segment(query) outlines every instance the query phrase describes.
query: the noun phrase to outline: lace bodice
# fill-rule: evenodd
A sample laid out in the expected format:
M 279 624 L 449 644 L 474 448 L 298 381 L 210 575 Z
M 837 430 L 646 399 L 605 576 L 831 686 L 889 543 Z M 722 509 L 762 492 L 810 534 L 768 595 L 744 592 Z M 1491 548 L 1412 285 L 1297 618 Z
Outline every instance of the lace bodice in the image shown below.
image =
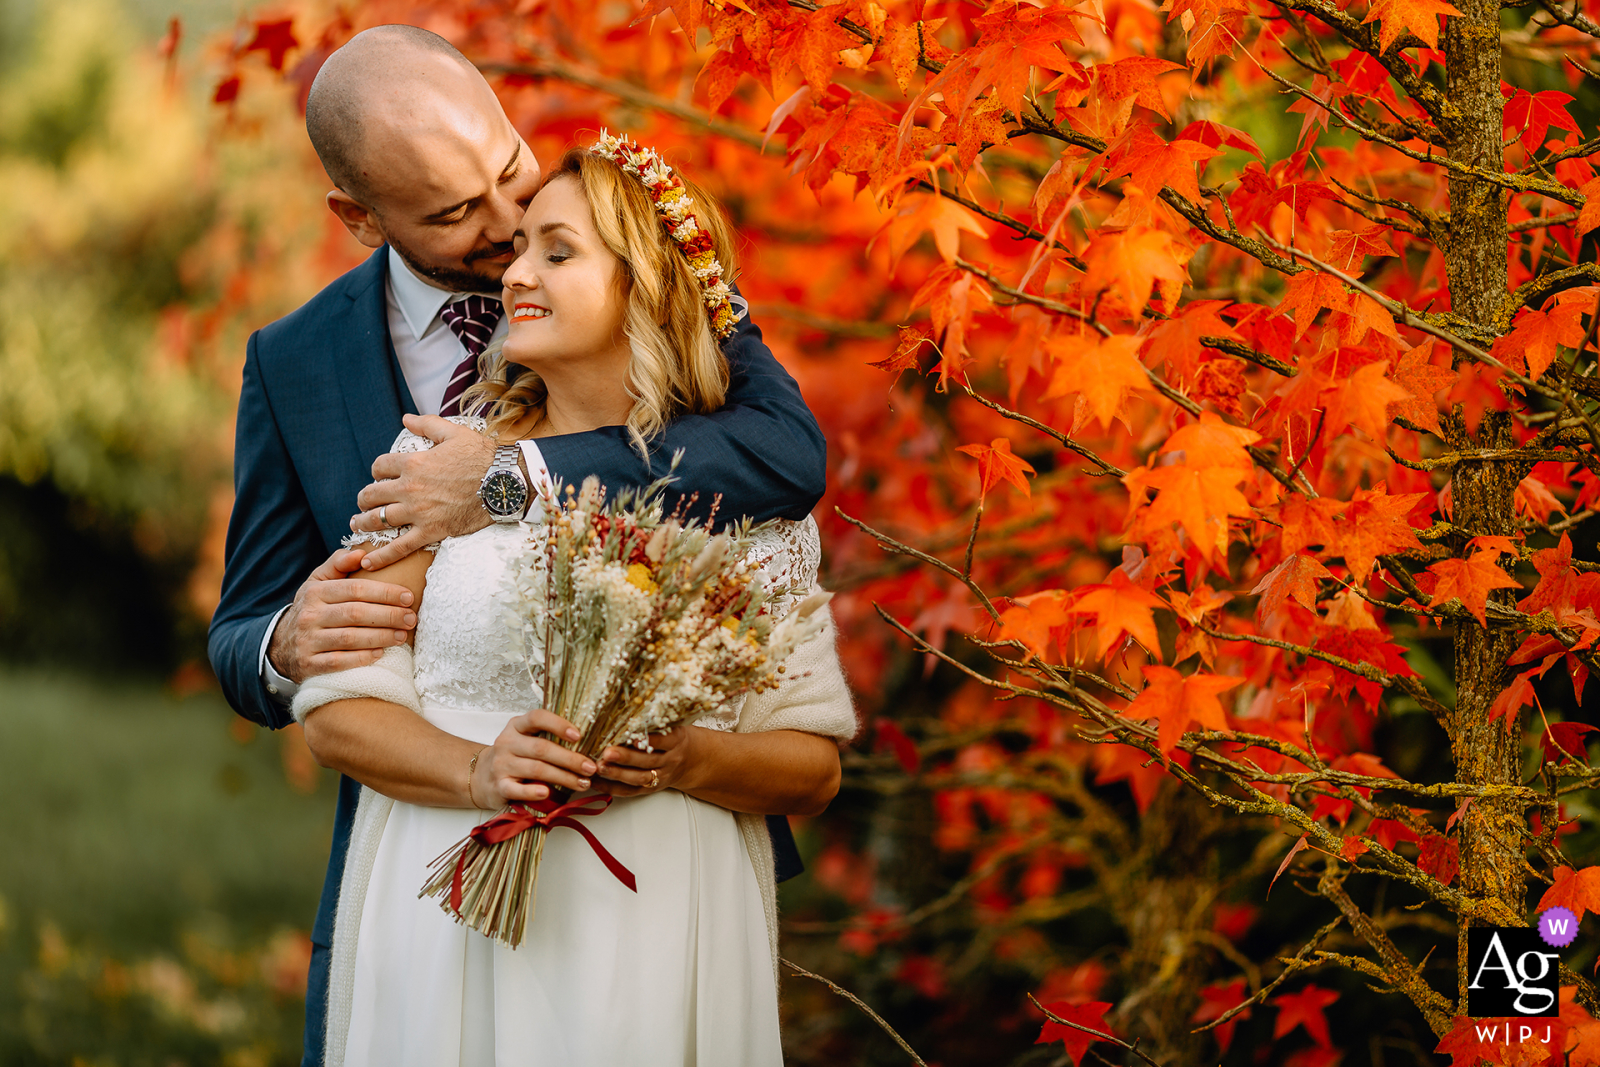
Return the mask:
M 422 705 L 516 715 L 538 704 L 542 696 L 529 676 L 519 641 L 510 582 L 512 569 L 530 537 L 525 526 L 495 524 L 468 536 L 447 538 L 436 547 L 418 614 L 415 644 L 415 684 Z M 749 558 L 760 565 L 769 582 L 795 589 L 796 593 L 773 601 L 773 610 L 781 616 L 815 585 L 820 558 L 820 541 L 815 521 L 809 517 L 801 522 L 782 521 L 756 535 Z M 714 716 L 702 719 L 698 725 L 729 730 L 737 723 L 738 702 L 733 702 Z M 392 451 L 419 451 L 429 447 L 429 442 L 404 430 Z M 363 543 L 392 539 L 398 532 L 384 531 L 380 537 L 363 537 Z M 482 420 L 456 419 L 462 422 L 482 429 Z

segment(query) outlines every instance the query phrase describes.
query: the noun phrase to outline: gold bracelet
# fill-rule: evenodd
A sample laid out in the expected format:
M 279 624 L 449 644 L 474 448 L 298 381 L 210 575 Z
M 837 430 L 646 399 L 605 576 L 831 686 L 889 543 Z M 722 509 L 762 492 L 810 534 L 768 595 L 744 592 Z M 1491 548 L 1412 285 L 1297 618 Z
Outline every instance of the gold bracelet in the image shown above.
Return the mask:
M 477 762 L 483 751 L 492 746 L 486 746 L 473 755 L 469 762 L 468 769 L 468 778 L 467 785 L 470 804 L 475 808 L 479 807 L 474 796 L 472 787 L 473 783 L 473 778 Z

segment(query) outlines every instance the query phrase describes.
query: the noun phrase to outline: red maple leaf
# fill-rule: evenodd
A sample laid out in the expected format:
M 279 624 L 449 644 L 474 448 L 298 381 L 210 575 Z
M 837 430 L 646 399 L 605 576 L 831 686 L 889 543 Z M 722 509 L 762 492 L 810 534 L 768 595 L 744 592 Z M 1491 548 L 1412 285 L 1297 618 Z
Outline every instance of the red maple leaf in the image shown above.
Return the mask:
M 1158 746 L 1165 755 L 1172 752 L 1193 722 L 1208 730 L 1228 732 L 1225 711 L 1217 698 L 1219 694 L 1240 684 L 1243 678 L 1204 674 L 1184 675 L 1170 667 L 1151 665 L 1141 669 L 1147 681 L 1146 687 L 1122 713 L 1127 717 L 1137 719 L 1158 718 Z
M 1177 383 L 1189 383 L 1206 357 L 1207 347 L 1201 339 L 1205 337 L 1242 340 L 1232 326 L 1219 313 L 1229 306 L 1229 301 L 1214 301 L 1191 301 L 1170 318 L 1156 323 L 1146 337 L 1143 353 L 1151 367 L 1168 366 L 1168 379 Z
M 1130 130 L 1125 148 L 1119 153 L 1107 176 L 1112 178 L 1125 174 L 1129 176 L 1131 181 L 1148 194 L 1154 195 L 1167 186 L 1191 200 L 1200 200 L 1196 166 L 1219 154 L 1219 150 L 1194 140 L 1180 139 L 1168 143 L 1147 126 L 1137 125 Z
M 1161 492 L 1142 514 L 1146 528 L 1180 524 L 1191 540 L 1209 558 L 1222 560 L 1226 557 L 1229 534 L 1228 517 L 1249 515 L 1249 503 L 1236 487 L 1248 478 L 1248 472 L 1236 467 L 1197 468 L 1186 465 L 1161 466 L 1153 470 L 1139 469 L 1126 479 L 1132 492 L 1138 485 L 1156 488 Z
M 1192 139 L 1204 144 L 1220 148 L 1236 148 L 1253 154 L 1259 159 L 1265 158 L 1255 141 L 1242 131 L 1210 120 L 1200 120 L 1191 123 L 1178 134 L 1178 139 Z
M 1554 90 L 1531 93 L 1521 88 L 1515 89 L 1504 105 L 1503 126 L 1506 131 L 1517 133 L 1525 151 L 1532 155 L 1544 145 L 1549 128 L 1553 126 L 1563 131 L 1574 132 L 1579 128 L 1565 108 L 1575 99 L 1569 94 Z
M 1043 1006 L 1052 1014 L 1064 1020 L 1108 1034 L 1112 1032 L 1104 1020 L 1105 1013 L 1113 1006 L 1109 1003 L 1096 1001 L 1074 1004 L 1064 1001 L 1056 1001 Z M 1091 1043 L 1101 1042 L 1105 1039 L 1048 1019 L 1044 1024 L 1036 1044 L 1044 1044 L 1062 1040 L 1066 1052 L 1075 1066 L 1079 1064 Z
M 1156 58 L 1143 56 L 1131 56 L 1112 63 L 1099 63 L 1092 68 L 1099 88 L 1099 94 L 1108 100 L 1132 99 L 1136 105 L 1148 108 L 1170 121 L 1165 102 L 1159 88 L 1158 79 L 1161 74 L 1184 69 L 1180 64 Z
M 1520 588 L 1519 583 L 1498 566 L 1496 561 L 1501 552 L 1493 550 L 1475 551 L 1468 559 L 1446 559 L 1432 565 L 1427 569 L 1439 577 L 1433 593 L 1433 603 L 1441 605 L 1455 598 L 1487 628 L 1486 605 L 1491 591 L 1500 588 Z
M 874 751 L 890 750 L 907 774 L 916 774 L 920 766 L 920 755 L 914 742 L 895 722 L 886 718 L 880 718 L 876 720 Z
M 293 19 L 255 23 L 255 35 L 244 48 L 244 52 L 257 51 L 265 51 L 267 55 L 267 62 L 275 71 L 282 71 L 287 53 L 298 47 L 299 43 L 292 30 Z
M 1557 722 L 1549 724 L 1541 742 L 1545 760 L 1559 765 L 1569 759 L 1584 763 L 1589 762 L 1584 735 L 1597 729 L 1589 724 L 1570 722 Z
M 1284 297 L 1278 306 L 1279 313 L 1291 314 L 1294 320 L 1296 341 L 1302 337 L 1322 310 L 1327 309 L 1343 312 L 1349 307 L 1349 298 L 1342 284 L 1330 275 L 1307 270 L 1291 278 L 1287 284 Z
M 1459 845 L 1455 838 L 1437 834 L 1428 834 L 1419 840 L 1418 868 L 1445 885 L 1451 884 L 1459 871 Z
M 1278 508 L 1278 518 L 1282 531 L 1280 539 L 1281 551 L 1292 554 L 1310 545 L 1332 546 L 1337 543 L 1340 532 L 1334 520 L 1345 507 L 1345 502 L 1326 497 L 1309 498 L 1297 493 L 1286 498 Z
M 1026 461 L 1012 453 L 1009 439 L 997 437 L 988 445 L 973 444 L 960 446 L 957 451 L 977 458 L 979 462 L 980 484 L 980 499 L 995 485 L 1002 480 L 1009 482 L 1022 491 L 1025 497 L 1031 497 L 1031 489 L 1024 475 L 1035 473 L 1033 467 Z
M 1562 987 L 1559 1014 L 1562 1023 L 1567 1029 L 1568 1067 L 1600 1067 L 1600 1021 L 1595 1020 L 1574 998 L 1576 991 L 1575 987 Z
M 1202 1003 L 1189 1020 L 1198 1023 L 1212 1022 L 1248 999 L 1248 995 L 1245 991 L 1245 980 L 1241 978 L 1225 984 L 1215 984 L 1199 989 Z M 1253 1008 L 1246 1008 L 1236 1016 L 1212 1028 L 1222 1052 L 1227 1053 L 1237 1023 L 1250 1018 Z
M 1282 1038 L 1297 1026 L 1303 1025 L 1310 1036 L 1320 1045 L 1326 1047 L 1331 1044 L 1327 1022 L 1324 1015 L 1324 1009 L 1338 1000 L 1339 992 L 1309 984 L 1296 993 L 1281 994 L 1268 1002 L 1280 1008 L 1274 1027 L 1274 1038 Z

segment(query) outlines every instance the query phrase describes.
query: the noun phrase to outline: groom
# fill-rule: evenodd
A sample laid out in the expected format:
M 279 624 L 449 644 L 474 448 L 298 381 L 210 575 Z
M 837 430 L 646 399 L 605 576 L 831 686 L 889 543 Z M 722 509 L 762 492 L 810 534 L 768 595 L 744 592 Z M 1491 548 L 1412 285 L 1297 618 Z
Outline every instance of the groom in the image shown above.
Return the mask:
M 235 466 L 236 500 L 229 528 L 223 593 L 210 630 L 209 654 L 229 702 L 242 716 L 274 729 L 289 724 L 292 693 L 307 677 L 372 662 L 416 625 L 408 591 L 359 577 L 315 581 L 308 574 L 336 570 L 337 547 L 360 493 L 363 525 L 413 525 L 415 546 L 482 528 L 491 520 L 477 496 L 495 450 L 486 437 L 436 416 L 459 413 L 459 396 L 476 378 L 477 355 L 505 331 L 498 296 L 514 230 L 539 184 L 540 167 L 476 69 L 442 38 L 412 26 L 383 26 L 361 32 L 323 64 L 307 101 L 307 131 L 334 185 L 327 206 L 374 255 L 291 314 L 249 338 L 238 415 Z M 705 499 L 721 493 L 721 515 L 802 518 L 822 495 L 826 445 L 795 384 L 747 321 L 725 347 L 732 376 L 725 406 L 711 415 L 682 417 L 667 428 L 647 470 L 620 426 L 524 443 L 518 462 L 525 480 L 575 484 L 592 473 L 612 488 L 644 484 L 663 473 L 674 450 L 683 448 L 677 488 Z M 359 785 L 341 779 L 332 854 L 314 930 L 303 1066 L 321 1064 L 333 916 Z M 769 819 L 781 879 L 799 868 L 785 819 Z M 384 455 L 401 426 L 405 425 L 437 442 L 433 450 L 406 456 Z

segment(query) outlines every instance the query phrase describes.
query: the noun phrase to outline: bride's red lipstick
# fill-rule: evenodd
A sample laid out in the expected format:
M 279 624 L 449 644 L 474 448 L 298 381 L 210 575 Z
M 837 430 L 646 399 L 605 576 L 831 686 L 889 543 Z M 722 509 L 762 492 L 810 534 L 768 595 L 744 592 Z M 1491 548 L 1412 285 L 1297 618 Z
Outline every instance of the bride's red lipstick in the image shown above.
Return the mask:
M 512 316 L 512 321 L 527 321 L 538 318 L 546 317 L 552 313 L 548 308 L 528 302 L 520 302 L 513 305 Z

